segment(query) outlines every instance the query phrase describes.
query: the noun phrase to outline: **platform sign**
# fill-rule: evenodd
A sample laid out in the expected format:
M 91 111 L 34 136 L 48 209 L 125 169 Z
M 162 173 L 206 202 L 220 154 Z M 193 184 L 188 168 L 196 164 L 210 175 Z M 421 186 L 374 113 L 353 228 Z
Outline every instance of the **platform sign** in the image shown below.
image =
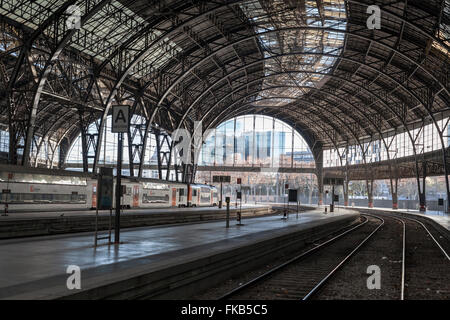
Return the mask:
M 291 202 L 297 202 L 298 198 L 298 193 L 296 189 L 289 189 L 288 197 L 288 201 Z
M 10 194 L 11 192 L 11 190 L 9 189 L 3 189 L 2 192 L 4 194 Z
M 98 185 L 97 194 L 97 203 L 100 210 L 108 209 L 112 209 L 113 195 L 113 169 L 109 168 L 101 167 L 100 170 L 100 174 L 98 177 L 97 187 Z
M 339 202 L 339 195 L 335 194 L 334 197 L 334 202 Z
M 285 189 L 289 189 L 289 184 L 285 184 Z
M 116 105 L 112 107 L 112 133 L 126 133 L 128 132 L 129 120 L 129 106 L 127 105 Z
M 231 181 L 231 176 L 213 176 L 213 182 L 216 183 L 230 183 Z
M 239 186 L 242 182 L 242 179 L 241 178 L 237 178 L 237 183 Z
M 323 180 L 323 184 L 326 185 L 344 185 L 344 179 L 342 178 L 324 178 Z

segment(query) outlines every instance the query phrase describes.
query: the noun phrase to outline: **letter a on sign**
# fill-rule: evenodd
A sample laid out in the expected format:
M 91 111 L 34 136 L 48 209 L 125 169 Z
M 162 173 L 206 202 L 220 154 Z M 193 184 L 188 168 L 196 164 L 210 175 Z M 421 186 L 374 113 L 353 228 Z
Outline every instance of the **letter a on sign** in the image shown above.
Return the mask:
M 112 133 L 125 133 L 128 131 L 129 119 L 129 106 L 116 105 L 118 106 L 112 106 Z

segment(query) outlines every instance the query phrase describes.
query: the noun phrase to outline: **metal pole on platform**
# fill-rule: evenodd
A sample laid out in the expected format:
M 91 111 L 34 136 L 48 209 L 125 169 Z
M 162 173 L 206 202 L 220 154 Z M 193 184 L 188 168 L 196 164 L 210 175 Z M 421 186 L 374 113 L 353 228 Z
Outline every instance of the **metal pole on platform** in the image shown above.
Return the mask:
M 96 205 L 96 213 L 95 224 L 94 247 L 97 247 L 98 239 L 97 235 L 98 233 L 98 205 Z
M 3 212 L 2 216 L 8 216 L 8 207 L 9 209 L 8 200 L 10 193 L 11 195 L 11 190 L 9 188 L 9 184 L 10 180 L 12 177 L 12 173 L 8 173 L 8 177 L 6 189 L 2 191 L 2 194 L 5 194 L 5 198 L 4 213 Z M 6 192 L 6 193 L 3 192 L 7 191 Z
M 226 199 L 226 228 L 229 228 L 230 210 L 230 202 L 228 196 Z
M 331 194 L 331 202 L 330 213 L 333 212 L 334 212 L 334 185 L 333 183 Z
M 116 192 L 116 196 L 115 201 L 116 199 L 115 211 L 116 209 L 115 216 L 115 243 L 119 245 L 120 239 L 120 218 L 121 196 L 121 179 L 122 165 L 123 137 L 123 133 L 118 133 L 118 143 L 117 166 L 117 171 Z
M 221 179 L 220 188 L 220 194 L 219 209 L 221 209 L 222 208 L 223 200 L 222 183 L 223 185 L 222 181 L 222 177 Z

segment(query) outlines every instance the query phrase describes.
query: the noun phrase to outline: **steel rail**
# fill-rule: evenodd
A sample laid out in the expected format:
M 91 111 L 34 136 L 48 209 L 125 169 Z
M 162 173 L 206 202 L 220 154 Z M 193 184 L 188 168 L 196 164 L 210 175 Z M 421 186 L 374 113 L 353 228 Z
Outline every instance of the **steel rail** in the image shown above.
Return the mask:
M 377 226 L 377 228 L 371 233 L 361 242 L 359 244 L 356 248 L 352 250 L 352 252 L 345 257 L 335 268 L 316 285 L 302 300 L 306 300 L 313 296 L 325 283 L 327 281 L 359 250 L 385 223 L 385 220 L 380 217 L 368 214 L 364 214 L 380 220 L 381 220 L 381 224 Z
M 394 219 L 402 222 L 404 227 L 403 234 L 403 245 L 402 274 L 402 285 L 401 300 L 404 300 L 404 285 L 405 263 L 406 255 L 405 257 L 406 246 L 405 242 L 406 238 L 405 234 L 406 232 L 406 226 L 404 219 L 412 221 L 420 225 L 428 234 L 434 242 L 439 248 L 447 259 L 448 260 L 450 260 L 450 258 L 448 254 L 445 250 L 440 244 L 437 240 L 428 229 L 425 225 L 425 224 L 418 220 L 412 218 L 404 217 L 403 215 L 402 219 L 395 217 L 394 218 L 395 213 L 385 212 L 384 213 L 386 214 L 390 217 Z
M 441 245 L 437 239 L 436 239 L 425 225 L 424 223 L 416 219 L 403 216 L 400 218 L 394 216 L 400 213 L 389 212 L 387 211 L 382 211 L 382 213 L 392 218 L 401 222 L 404 226 L 403 231 L 403 250 L 402 269 L 402 273 L 401 296 L 401 300 L 404 300 L 405 284 L 405 275 L 406 253 L 406 225 L 404 219 L 412 221 L 420 225 L 428 234 L 431 238 L 447 259 L 450 261 L 450 256 Z
M 364 217 L 366 220 L 363 222 L 340 234 L 306 251 L 301 254 L 296 256 L 285 262 L 275 267 L 261 275 L 255 278 L 232 290 L 218 298 L 218 300 L 224 300 L 229 298 L 239 292 L 249 287 L 271 275 L 289 265 L 313 253 L 327 245 L 334 242 L 340 238 L 357 229 L 369 222 L 369 219 Z M 347 228 L 346 226 L 340 230 Z
M 404 221 L 403 220 L 396 217 L 391 217 L 394 219 L 402 223 L 403 227 L 402 238 L 403 243 L 402 244 L 402 267 L 401 286 L 401 296 L 400 300 L 404 300 L 405 284 L 405 274 L 406 254 L 406 225 Z
M 406 218 L 403 218 L 415 222 L 422 226 L 433 240 L 435 243 L 439 248 L 447 259 L 448 260 L 450 261 L 450 257 L 449 255 L 436 239 L 428 229 L 425 225 L 425 224 L 418 220 L 411 218 L 404 217 Z
M 403 219 L 406 219 L 417 223 L 421 225 L 421 226 L 429 235 L 435 243 L 439 248 L 446 258 L 450 261 L 450 257 L 449 255 L 441 245 L 437 239 L 436 239 L 425 225 L 425 224 L 418 220 L 413 218 L 402 216 Z M 386 211 L 381 211 L 385 214 L 391 215 L 392 218 L 399 220 L 399 218 L 392 217 L 394 215 L 400 214 L 400 212 L 398 213 Z M 424 217 L 422 218 L 427 219 L 429 219 L 430 218 Z
M 406 226 L 405 221 L 401 219 L 388 214 L 389 217 L 398 221 L 402 224 L 403 228 L 402 235 L 402 266 L 401 285 L 401 289 L 400 300 L 404 301 L 405 283 L 405 275 L 406 255 Z

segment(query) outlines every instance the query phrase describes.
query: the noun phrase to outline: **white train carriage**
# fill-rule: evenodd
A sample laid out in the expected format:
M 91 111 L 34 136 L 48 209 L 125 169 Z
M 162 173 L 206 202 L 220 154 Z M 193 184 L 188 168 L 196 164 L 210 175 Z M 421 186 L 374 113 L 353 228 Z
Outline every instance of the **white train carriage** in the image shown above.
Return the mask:
M 127 179 L 122 179 L 121 185 L 124 190 L 123 196 L 121 200 L 121 207 L 130 209 L 131 208 L 137 208 L 141 207 L 140 198 L 140 194 L 141 184 L 137 182 L 132 182 L 125 180 Z M 114 185 L 113 200 L 113 207 L 115 207 L 116 200 L 115 199 L 116 182 L 114 180 L 113 187 Z
M 198 184 L 191 184 L 190 187 L 189 200 L 190 206 L 196 207 L 205 206 L 213 206 L 217 205 L 218 201 L 217 194 L 217 190 L 214 186 Z
M 88 182 L 88 178 L 84 176 L 58 175 L 53 175 L 37 173 L 14 172 L 8 171 L 0 171 L 0 178 L 1 202 L 4 206 L 8 206 L 8 211 L 38 211 L 57 209 L 77 209 L 90 207 L 90 195 L 87 188 Z
M 127 208 L 157 208 L 180 207 L 185 207 L 187 204 L 187 185 L 176 182 L 162 182 L 156 179 L 142 178 L 143 179 L 131 178 L 122 178 L 122 186 L 125 186 L 126 191 L 122 200 L 122 207 Z M 91 185 L 89 188 L 91 194 L 89 198 L 92 208 L 96 208 L 97 202 L 96 194 L 97 188 L 97 180 L 92 180 Z M 115 204 L 115 180 L 114 184 L 113 207 Z
M 184 194 L 186 194 L 187 187 L 184 183 L 170 182 L 162 182 L 157 180 L 151 179 L 141 179 L 140 182 L 141 193 L 140 202 L 140 207 L 176 207 L 185 206 L 186 202 L 184 198 Z
M 218 195 L 217 190 L 214 186 L 198 184 L 191 184 L 188 186 L 183 184 L 177 187 L 177 191 L 178 199 L 176 206 L 181 207 L 189 207 L 212 206 L 216 206 L 218 203 Z
M 3 207 L 8 206 L 8 211 L 38 211 L 95 209 L 97 205 L 97 179 L 95 175 L 87 173 L 21 167 L 15 166 L 0 165 L 0 200 Z M 218 196 L 217 189 L 213 186 L 197 184 L 187 184 L 175 182 L 164 182 L 154 179 L 122 178 L 122 184 L 125 190 L 121 204 L 122 208 L 149 208 L 214 206 L 218 204 Z M 115 195 L 113 195 L 113 208 L 115 205 Z M 114 181 L 113 189 L 115 194 L 115 180 Z

